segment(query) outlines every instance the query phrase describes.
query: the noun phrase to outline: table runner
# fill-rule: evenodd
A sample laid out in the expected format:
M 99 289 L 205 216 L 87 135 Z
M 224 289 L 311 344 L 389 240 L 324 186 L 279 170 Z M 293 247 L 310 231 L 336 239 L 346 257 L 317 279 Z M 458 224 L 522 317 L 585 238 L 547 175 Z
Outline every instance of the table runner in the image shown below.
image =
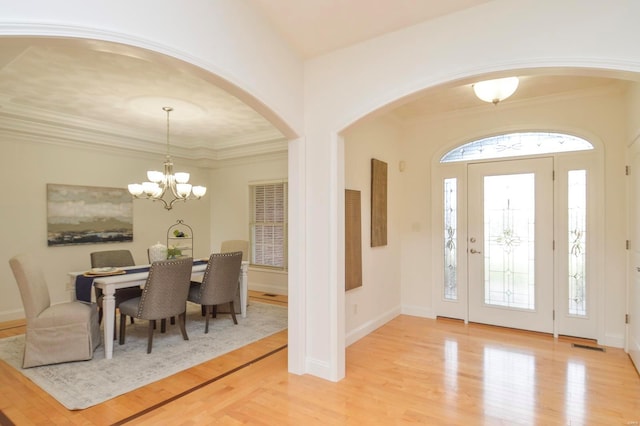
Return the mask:
M 92 291 L 94 279 L 104 277 L 102 276 L 86 276 L 82 274 L 76 276 L 75 284 L 76 300 L 91 303 L 92 299 Z M 124 275 L 144 272 L 148 272 L 150 268 L 150 265 L 142 267 L 124 270 Z M 206 264 L 208 260 L 194 260 L 193 264 L 195 265 Z

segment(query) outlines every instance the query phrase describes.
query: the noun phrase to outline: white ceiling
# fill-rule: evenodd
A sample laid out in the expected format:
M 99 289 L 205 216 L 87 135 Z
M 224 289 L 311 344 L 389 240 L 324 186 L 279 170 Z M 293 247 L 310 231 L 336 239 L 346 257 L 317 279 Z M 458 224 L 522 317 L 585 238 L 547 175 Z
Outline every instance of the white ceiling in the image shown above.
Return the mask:
M 229 93 L 202 79 L 186 64 L 161 55 L 127 46 L 97 41 L 44 38 L 25 39 L 0 36 L 0 133 L 17 137 L 24 134 L 46 141 L 87 143 L 161 154 L 166 153 L 166 114 L 161 107 L 171 106 L 171 152 L 174 156 L 212 162 L 262 154 L 283 153 L 287 148 L 286 140 L 267 120 Z M 481 4 L 488 0 L 250 0 L 268 18 L 287 41 L 305 58 L 320 54 L 420 22 Z M 433 115 L 477 107 L 481 104 L 473 95 L 469 83 L 457 86 L 431 89 L 391 112 L 399 119 L 409 119 L 426 114 Z M 523 78 L 514 100 L 610 84 L 611 80 L 590 77 L 538 76 Z
M 274 25 L 289 44 L 306 59 L 412 25 L 485 3 L 492 0 L 251 0 Z
M 175 109 L 170 114 L 170 137 L 172 154 L 188 158 L 202 158 L 217 160 L 258 153 L 264 150 L 279 151 L 286 150 L 286 141 L 270 123 L 241 101 L 192 73 L 185 63 L 135 48 L 103 42 L 80 40 L 0 38 L 0 129 L 17 133 L 24 131 L 40 132 L 42 137 L 93 142 L 97 144 L 111 145 L 116 141 L 119 146 L 144 152 L 166 153 L 166 113 L 161 109 L 166 105 Z

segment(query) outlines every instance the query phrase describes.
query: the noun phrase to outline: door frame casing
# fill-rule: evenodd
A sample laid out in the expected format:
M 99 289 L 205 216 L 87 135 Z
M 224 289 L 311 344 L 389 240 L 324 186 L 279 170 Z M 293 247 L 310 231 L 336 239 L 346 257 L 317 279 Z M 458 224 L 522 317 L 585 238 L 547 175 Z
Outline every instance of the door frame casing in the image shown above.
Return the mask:
M 630 168 L 628 187 L 628 197 L 629 201 L 628 214 L 628 220 L 630 243 L 630 250 L 628 250 L 627 271 L 627 302 L 626 311 L 629 315 L 629 319 L 626 325 L 625 335 L 625 348 L 636 368 L 640 371 L 640 315 L 635 314 L 640 311 L 640 226 L 634 218 L 640 213 L 640 198 L 635 195 L 640 192 L 640 161 L 638 161 L 638 167 L 636 167 L 636 158 L 640 156 L 640 138 L 639 136 L 628 149 L 629 162 Z
M 449 150 L 443 150 L 434 156 L 431 185 L 432 195 L 432 227 L 434 237 L 432 241 L 432 290 L 433 312 L 436 317 L 450 317 L 469 322 L 468 303 L 467 232 L 467 203 L 466 199 L 467 183 L 466 170 L 468 162 L 440 163 L 439 159 Z M 503 160 L 522 159 L 553 156 L 556 174 L 583 168 L 588 168 L 588 219 L 589 233 L 587 242 L 588 246 L 588 281 L 590 310 L 594 324 L 590 337 L 599 342 L 605 342 L 604 260 L 605 224 L 604 213 L 604 157 L 602 147 L 597 138 L 585 137 L 595 148 L 591 151 L 548 154 L 507 158 Z M 443 300 L 443 255 L 442 251 L 443 221 L 443 183 L 445 178 L 456 178 L 458 190 L 457 245 L 457 256 L 458 300 L 454 301 Z M 554 338 L 564 333 L 562 329 L 558 329 L 559 299 L 558 285 L 554 285 L 554 310 L 556 314 L 553 329 Z M 563 279 L 560 275 L 562 269 L 558 267 L 560 251 L 557 243 L 554 255 L 554 284 Z M 562 221 L 557 216 L 564 213 L 554 207 L 554 238 L 557 239 L 562 229 L 567 229 L 557 226 Z M 566 192 L 554 190 L 554 205 L 558 205 L 558 197 L 566 196 Z M 557 176 L 553 187 L 559 185 Z M 496 161 L 492 159 L 486 162 Z

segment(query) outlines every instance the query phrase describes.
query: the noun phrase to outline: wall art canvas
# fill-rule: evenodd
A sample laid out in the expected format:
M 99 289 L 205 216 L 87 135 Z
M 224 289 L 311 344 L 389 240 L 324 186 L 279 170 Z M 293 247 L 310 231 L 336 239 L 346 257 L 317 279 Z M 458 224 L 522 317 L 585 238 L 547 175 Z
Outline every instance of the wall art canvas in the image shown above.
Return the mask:
M 350 290 L 362 286 L 362 248 L 361 225 L 361 192 L 357 190 L 353 190 L 345 189 L 345 289 Z
M 95 187 L 55 184 L 47 184 L 47 218 L 48 246 L 87 244 L 119 242 L 128 242 L 133 241 L 133 202 L 132 197 L 125 188 Z
M 387 163 L 373 158 L 371 161 L 371 247 L 383 246 L 387 245 Z

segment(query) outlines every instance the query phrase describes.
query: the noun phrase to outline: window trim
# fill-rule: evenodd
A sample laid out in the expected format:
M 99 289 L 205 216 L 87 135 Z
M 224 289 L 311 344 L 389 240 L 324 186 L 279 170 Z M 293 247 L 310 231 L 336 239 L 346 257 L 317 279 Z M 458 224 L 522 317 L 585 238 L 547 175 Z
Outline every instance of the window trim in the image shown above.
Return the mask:
M 288 181 L 285 179 L 257 181 L 249 182 L 249 220 L 250 266 L 253 269 L 259 269 L 264 271 L 283 272 L 288 272 Z M 256 204 L 255 189 L 258 187 L 270 186 L 271 185 L 283 185 L 283 222 L 270 222 L 268 223 L 281 224 L 283 231 L 282 256 L 283 266 L 270 265 L 257 263 L 254 262 L 256 252 L 255 245 L 255 227 L 258 222 L 255 221 L 255 215 Z M 259 222 L 265 224 L 268 222 Z

